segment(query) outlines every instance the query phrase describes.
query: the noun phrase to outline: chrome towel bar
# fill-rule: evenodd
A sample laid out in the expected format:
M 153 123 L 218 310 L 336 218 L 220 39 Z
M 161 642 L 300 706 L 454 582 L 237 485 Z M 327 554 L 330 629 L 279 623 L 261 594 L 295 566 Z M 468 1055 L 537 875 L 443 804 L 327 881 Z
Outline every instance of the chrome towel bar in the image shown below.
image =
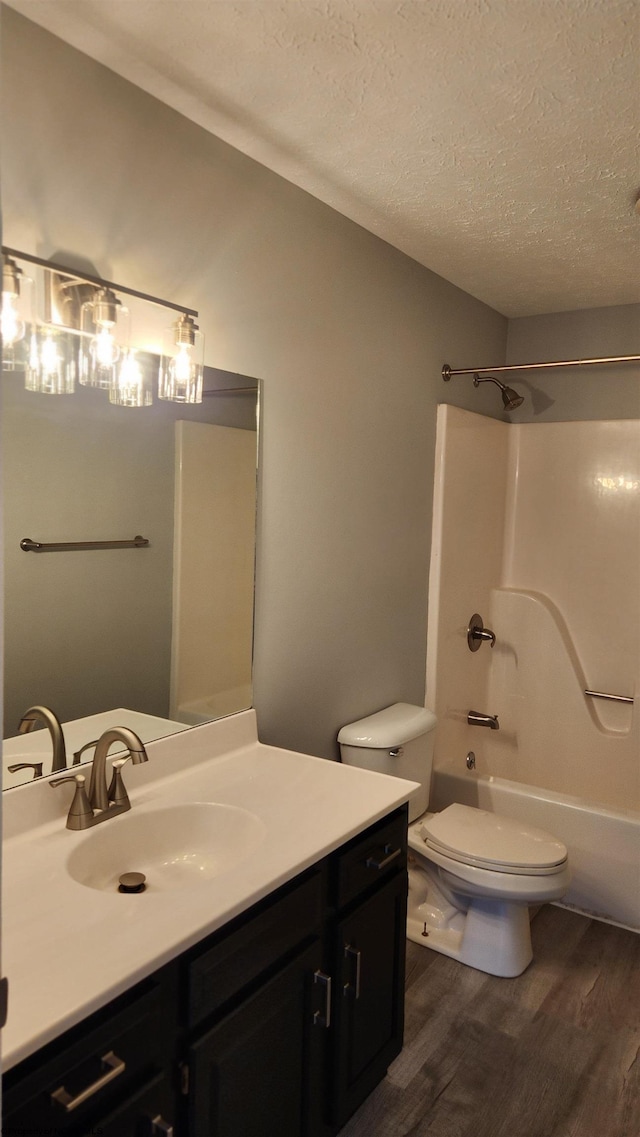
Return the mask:
M 617 695 L 609 693 L 587 690 L 584 691 L 585 696 L 623 703 L 626 704 L 634 704 L 634 697 Z
M 26 552 L 30 551 L 38 553 L 52 551 L 65 551 L 97 549 L 134 548 L 144 548 L 149 546 L 150 540 L 138 535 L 131 540 L 124 540 L 76 542 L 42 543 L 25 537 L 20 542 L 20 548 Z

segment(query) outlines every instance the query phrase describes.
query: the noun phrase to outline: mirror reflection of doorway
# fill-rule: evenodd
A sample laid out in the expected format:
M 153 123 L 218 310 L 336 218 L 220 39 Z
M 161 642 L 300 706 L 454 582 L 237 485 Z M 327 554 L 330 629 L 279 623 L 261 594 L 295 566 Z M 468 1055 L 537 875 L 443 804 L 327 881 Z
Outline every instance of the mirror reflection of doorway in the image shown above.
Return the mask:
M 189 724 L 202 723 L 251 706 L 251 674 L 254 578 L 253 542 L 256 505 L 256 438 L 252 432 L 222 425 L 181 421 L 176 423 L 176 455 L 172 640 L 170 717 Z

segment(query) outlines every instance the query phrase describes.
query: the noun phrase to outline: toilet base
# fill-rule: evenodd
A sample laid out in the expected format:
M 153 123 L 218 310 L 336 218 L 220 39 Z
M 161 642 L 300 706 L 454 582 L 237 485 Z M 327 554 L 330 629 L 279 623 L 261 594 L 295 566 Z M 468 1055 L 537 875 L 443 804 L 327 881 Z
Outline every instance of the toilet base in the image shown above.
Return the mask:
M 451 894 L 432 868 L 410 869 L 407 939 L 455 959 L 468 966 L 499 977 L 516 977 L 524 971 L 533 958 L 528 904 L 496 899 L 463 897 Z

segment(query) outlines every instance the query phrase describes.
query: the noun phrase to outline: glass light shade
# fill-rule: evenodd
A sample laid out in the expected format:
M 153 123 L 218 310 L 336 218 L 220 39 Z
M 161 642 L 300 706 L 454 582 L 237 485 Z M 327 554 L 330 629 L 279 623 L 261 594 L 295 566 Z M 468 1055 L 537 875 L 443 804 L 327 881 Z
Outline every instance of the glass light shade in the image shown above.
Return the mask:
M 76 343 L 73 335 L 52 325 L 43 325 L 34 329 L 29 339 L 28 359 L 26 368 L 25 385 L 27 390 L 47 394 L 72 394 L 75 389 L 76 365 Z
M 150 369 L 143 366 L 135 350 L 130 349 L 124 353 L 117 369 L 115 384 L 109 389 L 109 399 L 112 404 L 128 407 L 142 407 L 149 406 L 153 403 L 152 385 Z
M 29 335 L 33 321 L 33 280 L 25 276 L 14 260 L 4 254 L 3 266 L 2 306 L 0 320 L 0 331 L 2 339 L 2 367 L 4 371 L 24 370 L 27 364 Z
M 159 398 L 183 403 L 202 403 L 204 355 L 204 338 L 191 317 L 184 314 L 165 332 L 159 370 L 158 391 Z
M 118 364 L 124 352 L 128 350 L 130 339 L 130 314 L 110 288 L 99 288 L 92 299 L 82 306 L 82 343 L 80 363 L 80 384 L 106 389 L 111 389 L 117 382 Z

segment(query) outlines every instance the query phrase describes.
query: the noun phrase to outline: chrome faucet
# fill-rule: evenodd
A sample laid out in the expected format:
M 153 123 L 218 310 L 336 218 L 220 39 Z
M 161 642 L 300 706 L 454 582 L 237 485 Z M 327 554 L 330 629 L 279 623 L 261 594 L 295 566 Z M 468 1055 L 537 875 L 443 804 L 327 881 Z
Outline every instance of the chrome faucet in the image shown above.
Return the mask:
M 47 726 L 52 740 L 53 752 L 52 773 L 67 769 L 64 736 L 60 722 L 52 710 L 44 706 L 37 705 L 28 709 L 23 715 L 18 725 L 18 733 L 23 734 L 31 732 L 39 721 Z
M 468 712 L 467 719 L 468 724 L 474 726 L 480 726 L 487 727 L 492 730 L 500 730 L 498 719 L 498 715 L 490 715 L 471 710 Z
M 149 760 L 144 745 L 138 736 L 130 728 L 117 727 L 106 730 L 97 742 L 93 761 L 88 796 L 85 790 L 85 776 L 80 774 L 50 780 L 50 785 L 54 788 L 66 782 L 74 782 L 76 787 L 66 824 L 67 828 L 74 830 L 82 830 L 129 810 L 131 806 L 121 776 L 121 768 L 130 758 L 135 765 Z M 116 742 L 123 743 L 129 752 L 125 758 L 114 761 L 112 781 L 108 789 L 106 779 L 106 762 L 109 749 Z

